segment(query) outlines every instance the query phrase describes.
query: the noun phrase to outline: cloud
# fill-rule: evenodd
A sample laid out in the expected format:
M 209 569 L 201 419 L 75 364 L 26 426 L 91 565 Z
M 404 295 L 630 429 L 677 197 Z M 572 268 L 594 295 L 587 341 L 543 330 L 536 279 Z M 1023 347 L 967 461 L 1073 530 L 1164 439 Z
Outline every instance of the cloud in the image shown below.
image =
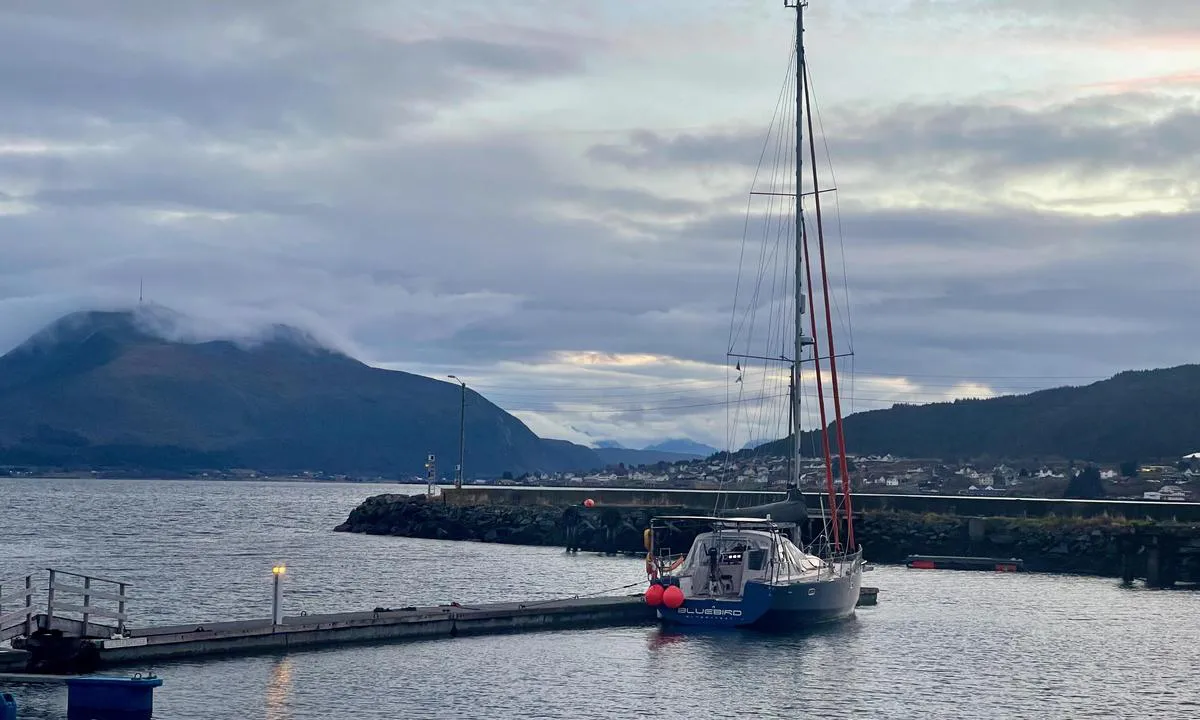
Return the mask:
M 1134 4 L 1113 0 L 973 0 L 962 5 L 969 11 L 1025 18 L 1030 24 L 1049 19 L 1056 23 L 1095 27 L 1099 26 L 1117 32 L 1123 27 L 1126 31 L 1144 29 L 1179 29 L 1200 24 L 1200 10 L 1190 0 L 1156 0 L 1152 3 Z
M 1193 97 L 1135 93 L 1086 97 L 1043 107 L 1027 108 L 1009 104 L 901 105 L 882 111 L 846 111 L 829 118 L 828 144 L 842 185 L 850 196 L 874 202 L 974 205 L 1020 200 L 1039 204 L 1067 199 L 1089 204 L 1113 204 L 1125 201 L 1115 196 L 1123 189 L 1134 200 L 1190 203 L 1196 189 L 1193 178 L 1200 162 L 1189 149 L 1200 143 L 1200 106 Z M 595 143 L 587 153 L 593 161 L 637 172 L 654 171 L 665 173 L 682 169 L 718 166 L 749 183 L 749 171 L 759 162 L 765 132 L 750 129 L 740 132 L 662 134 L 647 130 L 632 133 L 622 142 Z M 825 188 L 831 185 L 823 157 L 819 158 Z M 1034 196 L 1041 190 L 1048 196 L 1044 202 Z M 917 198 L 937 190 L 941 196 Z M 898 197 L 899 186 L 909 190 Z
M 767 118 L 777 88 L 691 59 L 706 41 L 728 41 L 730 67 L 758 66 L 761 38 L 783 39 L 771 61 L 786 60 L 786 20 L 747 5 L 705 4 L 693 25 L 647 5 L 635 20 L 608 6 L 465 3 L 454 10 L 408 3 L 297 3 L 130 2 L 119 9 L 81 1 L 0 8 L 0 105 L 0 347 L 12 347 L 57 315 L 82 308 L 129 306 L 144 278 L 147 298 L 196 318 L 211 332 L 243 333 L 274 322 L 293 323 L 363 360 L 440 377 L 454 372 L 544 433 L 576 439 L 617 439 L 630 446 L 682 435 L 723 447 L 781 431 L 779 372 L 753 362 L 738 385 L 727 362 L 731 321 L 744 316 L 761 260 L 786 259 L 788 234 L 756 199 L 747 225 L 745 193 L 768 136 L 731 116 Z M 912 46 L 885 26 L 854 37 L 849 19 L 896 8 L 876 3 L 832 6 L 814 18 L 838 30 L 847 50 L 868 60 L 873 73 L 846 72 L 831 99 L 870 94 L 872 102 L 834 102 L 822 112 L 840 192 L 825 207 L 838 300 L 834 321 L 844 337 L 847 405 L 860 410 L 899 402 L 1021 391 L 1135 367 L 1191 360 L 1190 323 L 1200 265 L 1195 153 L 1200 134 L 1195 101 L 1176 92 L 1083 92 L 1054 102 L 913 94 L 883 65 L 891 48 Z M 778 354 L 789 287 L 776 272 L 759 288 L 755 342 Z M 1170 74 L 1149 62 L 1124 68 L 1116 79 Z M 895 27 L 938 32 L 942 21 L 912 15 Z M 691 84 L 678 100 L 663 91 L 685 74 Z M 726 405 L 741 390 L 758 410 Z M 1069 24 L 1065 5 L 1039 16 Z M 687 116 L 687 131 L 653 119 Z M 690 58 L 672 67 L 661 46 Z M 760 113 L 740 107 L 765 97 Z
M 334 132 L 340 136 L 382 134 L 403 123 L 429 118 L 437 109 L 480 93 L 489 83 L 522 81 L 579 71 L 580 55 L 562 47 L 510 43 L 485 38 L 400 36 L 370 24 L 363 12 L 339 11 L 324 2 L 289 5 L 184 2 L 177 4 L 178 15 L 149 10 L 143 16 L 126 4 L 122 12 L 76 3 L 11 8 L 4 15 L 0 41 L 8 50 L 0 60 L 0 99 L 8 109 L 0 129 L 31 130 L 46 127 L 63 132 L 101 132 L 115 125 L 133 132 L 147 125 L 182 124 L 192 131 L 219 135 L 235 132 L 257 135 L 261 142 L 277 142 L 281 133 L 312 137 Z
M 588 151 L 588 157 L 596 161 L 616 164 L 628 170 L 661 169 L 674 165 L 748 165 L 758 160 L 764 142 L 748 133 L 722 133 L 707 135 L 688 133 L 667 137 L 648 130 L 632 132 L 625 143 L 605 143 L 593 145 Z

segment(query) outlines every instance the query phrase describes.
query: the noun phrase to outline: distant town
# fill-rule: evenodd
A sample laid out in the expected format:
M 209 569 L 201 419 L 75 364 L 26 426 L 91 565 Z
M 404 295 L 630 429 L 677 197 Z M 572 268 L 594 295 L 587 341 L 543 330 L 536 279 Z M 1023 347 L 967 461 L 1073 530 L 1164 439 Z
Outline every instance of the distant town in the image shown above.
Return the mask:
M 1163 501 L 1190 501 L 1199 499 L 1192 482 L 1200 477 L 1200 452 L 1169 463 L 1142 464 L 1132 461 L 1110 464 L 1071 461 L 998 463 L 875 456 L 848 456 L 854 491 L 876 493 L 1049 497 L 1101 497 Z M 788 481 L 787 458 L 720 454 L 708 458 L 631 467 L 620 464 L 589 473 L 503 473 L 496 477 L 468 478 L 464 484 L 517 486 L 638 487 L 673 489 L 782 490 Z M 195 471 L 186 473 L 134 473 L 128 470 L 82 471 L 0 467 L 0 477 L 143 477 L 188 479 L 333 482 L 386 482 L 424 485 L 428 480 L 423 476 L 394 477 L 334 474 L 317 471 L 278 473 L 244 469 Z M 801 459 L 801 488 L 816 489 L 825 487 L 825 467 L 820 459 Z M 1092 489 L 1072 492 L 1073 481 L 1090 480 L 1077 486 Z M 440 474 L 438 484 L 453 484 L 453 478 Z
M 1181 458 L 1173 464 L 1143 464 L 1132 462 L 1111 465 L 1065 461 L 1054 463 L 1014 463 L 946 462 L 935 459 L 900 458 L 888 455 L 849 457 L 849 465 L 854 491 L 877 493 L 987 495 L 1064 497 L 1072 479 L 1091 473 L 1097 475 L 1104 492 L 1093 495 L 1116 498 L 1175 501 L 1193 500 L 1192 480 L 1200 479 L 1200 456 Z M 707 459 L 635 468 L 616 467 L 593 473 L 532 474 L 474 483 L 484 484 L 601 487 L 609 486 L 702 489 L 782 490 L 787 484 L 787 459 L 783 457 L 760 457 L 746 458 L 719 456 Z M 825 488 L 825 468 L 822 460 L 801 460 L 801 488 Z M 841 487 L 840 478 L 834 484 Z

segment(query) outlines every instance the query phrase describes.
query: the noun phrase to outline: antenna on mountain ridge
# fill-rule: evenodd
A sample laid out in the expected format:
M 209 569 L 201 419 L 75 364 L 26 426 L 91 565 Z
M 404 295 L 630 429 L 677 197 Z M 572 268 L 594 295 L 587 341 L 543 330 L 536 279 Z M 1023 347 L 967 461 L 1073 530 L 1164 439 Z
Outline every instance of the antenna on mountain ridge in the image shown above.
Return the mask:
M 139 306 L 143 303 L 144 278 L 140 276 L 139 279 L 139 295 L 138 302 Z

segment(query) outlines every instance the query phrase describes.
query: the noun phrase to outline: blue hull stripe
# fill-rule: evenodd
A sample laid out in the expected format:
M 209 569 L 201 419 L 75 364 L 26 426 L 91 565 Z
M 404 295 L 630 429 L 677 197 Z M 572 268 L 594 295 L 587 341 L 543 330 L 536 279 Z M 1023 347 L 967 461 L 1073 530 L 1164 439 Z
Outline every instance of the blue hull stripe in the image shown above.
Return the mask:
M 861 582 L 861 571 L 850 576 L 830 581 L 774 586 L 760 582 L 747 582 L 741 599 L 720 600 L 704 598 L 688 598 L 680 608 L 673 610 L 661 606 L 657 614 L 664 624 L 716 627 L 752 627 L 775 628 L 802 627 L 843 619 L 853 614 L 858 598 Z

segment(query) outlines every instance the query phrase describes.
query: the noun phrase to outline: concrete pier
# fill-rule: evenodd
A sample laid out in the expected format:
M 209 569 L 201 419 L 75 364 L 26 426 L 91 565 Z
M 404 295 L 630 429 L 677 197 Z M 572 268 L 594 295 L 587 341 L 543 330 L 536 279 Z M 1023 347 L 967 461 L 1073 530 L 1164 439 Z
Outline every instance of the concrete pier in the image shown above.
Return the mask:
M 124 637 L 111 637 L 106 630 L 116 630 L 92 624 L 90 637 L 79 636 L 80 622 L 66 618 L 37 616 L 39 627 L 76 637 L 92 649 L 93 667 L 72 669 L 79 671 L 157 661 L 190 659 L 202 656 L 289 651 L 351 644 L 419 640 L 511 632 L 653 624 L 656 615 L 639 594 L 632 596 L 577 598 L 544 601 L 454 605 L 284 617 L 278 625 L 269 618 L 242 621 L 202 623 L 129 629 Z
M 1129 584 L 1142 577 L 1149 588 L 1172 588 L 1181 580 L 1195 584 L 1200 582 L 1200 526 L 1163 526 L 1159 527 L 1140 527 L 1133 530 L 1122 539 L 1121 567 L 1122 582 Z
M 964 516 L 997 517 L 1104 517 L 1177 523 L 1200 522 L 1200 503 L 1134 500 L 1096 500 L 946 495 L 920 495 L 853 492 L 853 506 L 858 511 L 896 511 Z M 442 490 L 442 501 L 448 504 L 466 506 L 507 505 L 579 505 L 589 497 L 602 507 L 678 507 L 711 512 L 720 493 L 722 507 L 731 508 L 751 506 L 780 501 L 786 498 L 784 491 L 742 491 L 686 490 L 642 488 L 559 488 L 504 486 L 468 486 Z M 821 507 L 823 493 L 807 490 L 803 495 L 810 510 Z
M 657 622 L 656 610 L 647 604 L 640 591 L 630 595 L 577 597 L 534 601 L 375 609 L 371 611 L 277 617 L 237 621 L 193 623 L 151 627 L 131 627 L 125 623 L 128 594 L 115 596 L 122 607 L 119 626 L 95 621 L 90 616 L 103 614 L 88 596 L 82 606 L 66 605 L 68 612 L 82 612 L 84 619 L 64 615 L 58 597 L 46 602 L 55 612 L 20 613 L 8 630 L 14 650 L 0 652 L 0 681 L 19 682 L 33 672 L 37 678 L 64 678 L 109 667 L 222 655 L 285 652 L 333 646 L 434 639 L 486 634 L 645 625 Z M 874 605 L 877 589 L 863 587 L 862 605 Z M 88 577 L 79 575 L 90 590 L 92 583 Z M 26 624 L 37 629 L 21 635 Z M 49 584 L 61 592 L 62 585 Z
M 426 607 L 382 611 L 284 617 L 278 626 L 269 619 L 134 629 L 126 639 L 98 641 L 101 665 L 107 666 L 144 662 L 148 660 L 181 659 L 214 654 L 285 651 L 355 643 L 371 643 L 522 631 L 650 624 L 655 621 L 655 612 L 638 596 L 579 598 L 538 602 Z

